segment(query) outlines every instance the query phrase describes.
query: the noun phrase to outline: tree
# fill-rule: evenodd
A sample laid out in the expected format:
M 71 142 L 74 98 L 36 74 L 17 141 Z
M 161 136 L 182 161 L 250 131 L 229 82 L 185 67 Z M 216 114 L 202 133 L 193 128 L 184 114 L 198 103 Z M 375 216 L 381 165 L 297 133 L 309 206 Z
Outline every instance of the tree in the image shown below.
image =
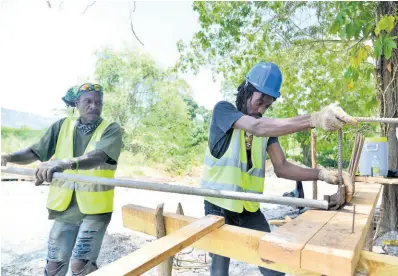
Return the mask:
M 140 121 L 148 112 L 146 107 L 151 105 L 156 95 L 156 86 L 162 79 L 162 73 L 151 57 L 136 50 L 129 50 L 117 51 L 107 48 L 96 53 L 97 57 L 95 75 L 98 82 L 102 84 L 106 92 L 104 96 L 106 103 L 104 106 L 104 114 L 114 121 L 118 122 L 121 126 L 124 138 L 134 135 L 137 127 Z M 127 148 L 130 146 L 125 144 Z
M 343 108 L 358 116 L 376 115 L 376 98 L 379 106 L 379 117 L 398 117 L 397 104 L 397 51 L 396 47 L 397 31 L 397 3 L 390 2 L 264 2 L 194 2 L 193 9 L 198 12 L 201 27 L 187 46 L 180 41 L 177 45 L 181 57 L 177 68 L 182 71 L 191 70 L 195 72 L 202 66 L 209 66 L 215 74 L 221 74 L 236 87 L 250 67 L 262 59 L 274 62 L 281 66 L 284 77 L 281 102 L 273 109 L 276 115 L 285 117 L 314 111 L 328 102 L 339 100 Z M 388 214 L 382 220 L 379 234 L 384 232 L 398 229 L 397 203 L 398 187 L 389 186 L 384 189 L 383 206 Z M 398 169 L 397 141 L 392 127 L 381 124 L 381 135 L 389 137 L 389 169 Z M 295 139 L 301 143 L 302 153 L 306 153 L 302 142 L 307 140 L 308 134 L 300 134 Z M 326 140 L 332 141 L 329 135 Z
M 160 69 L 151 57 L 134 49 L 125 49 L 121 51 L 106 48 L 97 52 L 97 59 L 95 75 L 97 79 L 104 87 L 105 93 L 104 115 L 120 124 L 123 132 L 123 149 L 135 154 L 141 154 L 148 160 L 165 164 L 169 171 L 175 173 L 181 173 L 188 168 L 195 162 L 197 157 L 202 155 L 204 143 L 207 139 L 208 117 L 208 111 L 193 101 L 191 89 L 185 80 L 178 78 L 174 72 Z

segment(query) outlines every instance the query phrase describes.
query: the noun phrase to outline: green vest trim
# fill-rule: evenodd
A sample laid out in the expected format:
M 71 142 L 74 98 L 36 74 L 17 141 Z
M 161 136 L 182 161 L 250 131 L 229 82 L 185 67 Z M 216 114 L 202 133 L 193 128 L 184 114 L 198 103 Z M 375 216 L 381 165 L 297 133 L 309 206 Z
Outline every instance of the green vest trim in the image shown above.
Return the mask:
M 113 212 L 114 187 L 105 185 L 82 183 L 66 180 L 54 179 L 50 186 L 47 204 L 47 208 L 57 211 L 65 211 L 69 205 L 74 191 L 76 192 L 76 198 L 80 211 L 85 214 L 97 214 Z M 73 158 L 75 124 L 70 118 L 66 118 L 62 124 L 57 143 L 54 158 L 55 159 Z M 116 165 L 104 164 L 91 170 L 66 170 L 64 173 L 81 175 L 86 176 L 114 178 Z M 103 120 L 94 132 L 85 150 L 84 154 L 89 152 L 95 150 L 95 146 L 101 138 L 103 133 L 110 123 Z

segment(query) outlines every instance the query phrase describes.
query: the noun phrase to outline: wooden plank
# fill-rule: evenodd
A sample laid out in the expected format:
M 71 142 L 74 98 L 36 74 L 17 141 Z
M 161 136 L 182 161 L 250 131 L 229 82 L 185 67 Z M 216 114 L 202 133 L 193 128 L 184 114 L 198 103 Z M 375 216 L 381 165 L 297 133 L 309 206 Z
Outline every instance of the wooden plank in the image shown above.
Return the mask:
M 303 276 L 311 276 L 320 275 L 319 273 L 315 273 L 301 269 L 288 266 L 283 264 L 266 261 L 262 261 L 258 253 L 259 243 L 260 239 L 264 236 L 264 232 L 227 225 L 223 226 L 207 235 L 192 245 L 195 248 L 201 249 L 212 253 L 224 256 L 251 264 L 260 266 L 294 275 Z M 122 207 L 123 223 L 124 227 L 154 236 L 156 235 L 155 222 L 155 210 L 150 208 L 129 204 Z M 196 218 L 165 212 L 164 214 L 166 230 L 166 234 L 172 233 L 184 226 L 196 220 Z
M 278 263 L 285 264 L 294 267 L 301 268 L 301 252 L 309 240 L 331 219 L 338 213 L 334 211 L 309 210 L 292 221 L 280 227 L 271 233 L 266 233 L 261 239 L 259 246 L 259 253 L 262 258 L 268 260 Z
M 375 199 L 376 195 L 380 192 L 381 186 L 380 184 L 371 183 L 371 184 L 360 183 L 356 183 L 357 191 L 353 200 L 350 204 L 344 206 L 340 211 L 346 211 L 353 212 L 353 206 L 355 203 L 356 209 L 356 214 L 369 214 L 374 209 L 376 204 Z
M 394 178 L 376 177 L 370 177 L 360 176 L 356 176 L 355 179 L 356 183 L 357 182 L 374 183 L 392 185 L 398 185 L 398 178 Z
M 388 276 L 394 276 L 398 275 L 398 257 L 373 253 L 373 252 L 362 251 L 360 260 L 356 269 L 356 273 L 357 272 L 362 275 L 373 276 L 381 276 L 379 275 Z
M 127 275 L 131 276 L 140 275 L 145 272 L 154 267 L 193 243 L 218 228 L 224 224 L 224 219 L 225 218 L 211 215 L 210 215 L 193 222 L 169 235 L 154 241 L 140 249 L 98 270 L 90 275 L 97 276 L 111 276 Z
M 362 211 L 355 214 L 355 232 L 351 233 L 353 217 L 352 210 L 349 210 L 350 206 L 345 207 L 341 210 L 321 229 L 311 238 L 302 251 L 301 258 L 301 268 L 317 272 L 326 275 L 337 275 L 341 276 L 353 274 L 362 250 L 369 226 L 372 221 L 374 211 L 382 185 L 376 184 L 360 184 L 356 186 L 357 191 L 355 196 L 352 201 L 352 205 L 362 206 Z M 362 213 L 366 207 L 369 211 L 368 213 Z M 360 196 L 363 191 L 366 196 Z M 368 187 L 366 185 L 374 185 Z

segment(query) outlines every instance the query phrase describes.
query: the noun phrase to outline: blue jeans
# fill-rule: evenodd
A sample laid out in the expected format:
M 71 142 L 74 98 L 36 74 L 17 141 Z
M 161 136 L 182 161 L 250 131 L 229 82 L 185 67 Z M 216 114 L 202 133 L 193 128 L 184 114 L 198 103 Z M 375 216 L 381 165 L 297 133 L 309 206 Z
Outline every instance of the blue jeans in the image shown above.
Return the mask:
M 87 215 L 80 224 L 71 224 L 59 221 L 55 221 L 51 230 L 48 243 L 48 248 L 47 265 L 44 274 L 46 276 L 63 276 L 67 274 L 69 266 L 70 259 L 72 259 L 72 275 L 86 275 L 98 269 L 96 263 L 100 250 L 105 232 L 110 221 L 111 215 L 105 221 L 103 214 L 101 219 L 96 219 L 98 215 Z
M 260 210 L 256 212 L 250 212 L 245 209 L 242 213 L 238 213 L 227 210 L 213 204 L 207 201 L 204 202 L 205 208 L 205 214 L 208 215 L 208 214 L 220 216 L 225 218 L 225 223 L 230 225 L 266 232 L 270 232 L 270 228 L 264 216 Z M 229 268 L 230 258 L 214 254 L 211 254 L 212 260 L 210 271 L 210 276 L 229 276 Z M 259 267 L 260 271 L 263 275 L 270 276 L 281 276 L 286 274 L 276 271 L 261 267 Z

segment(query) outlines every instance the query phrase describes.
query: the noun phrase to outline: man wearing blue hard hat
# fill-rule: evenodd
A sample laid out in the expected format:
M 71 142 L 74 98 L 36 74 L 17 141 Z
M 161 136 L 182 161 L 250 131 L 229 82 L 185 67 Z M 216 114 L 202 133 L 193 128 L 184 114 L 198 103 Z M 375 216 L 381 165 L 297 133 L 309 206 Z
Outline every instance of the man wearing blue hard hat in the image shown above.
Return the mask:
M 332 104 L 318 112 L 308 115 L 280 119 L 261 117 L 264 113 L 280 95 L 280 89 L 282 82 L 282 75 L 278 66 L 270 62 L 260 62 L 250 70 L 245 79 L 237 89 L 236 106 L 226 101 L 221 101 L 215 105 L 210 128 L 208 148 L 206 152 L 201 182 L 202 188 L 263 194 L 264 187 L 266 154 L 268 153 L 274 169 L 275 174 L 279 177 L 299 181 L 307 181 L 320 180 L 332 184 L 337 184 L 338 180 L 337 172 L 320 169 L 303 168 L 287 161 L 276 137 L 309 129 L 315 127 L 330 131 L 339 129 L 345 124 L 357 124 L 356 120 L 345 113 L 340 107 Z M 225 223 L 237 226 L 261 231 L 270 232 L 269 226 L 260 209 L 260 203 L 246 201 L 206 197 L 204 202 L 206 215 L 211 214 L 225 217 Z M 228 275 L 230 258 L 212 254 L 211 275 Z M 343 174 L 343 179 L 346 191 L 346 200 L 351 201 L 353 184 L 347 174 Z M 283 275 L 283 273 L 260 267 L 262 275 Z

